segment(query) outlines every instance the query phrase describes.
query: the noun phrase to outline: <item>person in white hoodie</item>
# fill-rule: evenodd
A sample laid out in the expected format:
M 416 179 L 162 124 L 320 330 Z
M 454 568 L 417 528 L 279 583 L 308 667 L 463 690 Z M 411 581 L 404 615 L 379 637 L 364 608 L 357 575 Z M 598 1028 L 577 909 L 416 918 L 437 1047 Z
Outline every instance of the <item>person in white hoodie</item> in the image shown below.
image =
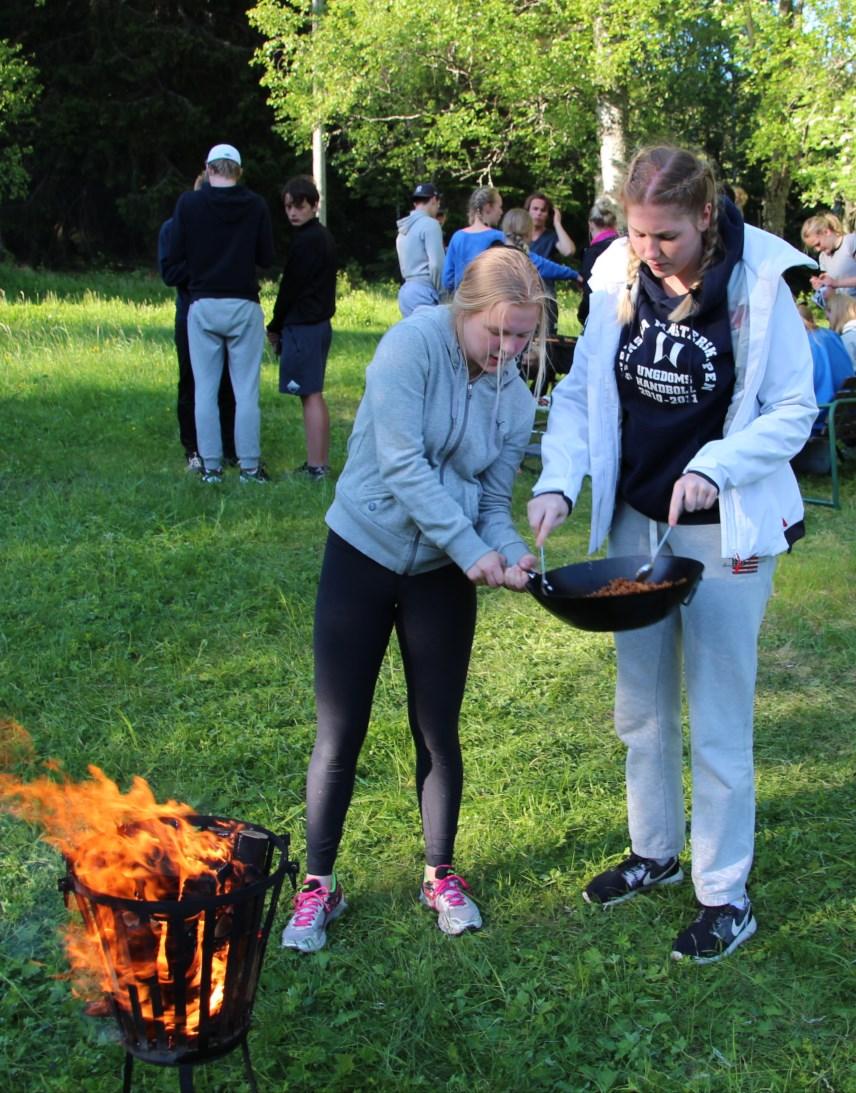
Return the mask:
M 629 238 L 614 241 L 593 267 L 589 318 L 569 376 L 556 387 L 542 448 L 543 468 L 528 510 L 538 546 L 568 516 L 587 474 L 592 480 L 592 552 L 608 537 L 610 556 L 649 554 L 668 524 L 673 529 L 666 552 L 702 561 L 704 575 L 692 602 L 650 627 L 617 633 L 616 731 L 625 745 L 630 856 L 593 878 L 583 893 L 588 902 L 606 907 L 683 877 L 679 856 L 686 841 L 682 778 L 681 674 L 686 683 L 692 758 L 692 878 L 699 907 L 695 919 L 672 943 L 672 957 L 706 963 L 721 959 L 750 938 L 758 928 L 746 889 L 754 845 L 753 711 L 759 631 L 771 588 L 776 557 L 804 534 L 802 501 L 789 461 L 805 444 L 816 414 L 810 351 L 804 326 L 781 273 L 811 260 L 779 238 L 744 224 L 732 202 L 718 196 L 714 176 L 707 162 L 684 149 L 662 145 L 641 150 L 632 160 L 621 192 Z
M 440 303 L 441 281 L 445 256 L 441 226 L 437 220 L 440 204 L 440 194 L 432 182 L 417 184 L 412 195 L 413 207 L 411 212 L 397 221 L 398 232 L 396 247 L 403 284 L 399 290 L 398 301 L 402 317 L 408 317 L 416 307 L 424 305 L 432 306 Z

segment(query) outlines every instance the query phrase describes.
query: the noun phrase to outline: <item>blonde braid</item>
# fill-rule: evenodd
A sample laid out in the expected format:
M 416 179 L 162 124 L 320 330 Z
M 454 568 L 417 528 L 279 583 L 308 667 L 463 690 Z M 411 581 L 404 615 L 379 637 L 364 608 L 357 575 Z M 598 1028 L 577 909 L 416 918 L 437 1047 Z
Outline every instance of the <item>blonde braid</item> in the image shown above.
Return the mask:
M 638 288 L 639 270 L 642 261 L 636 254 L 632 247 L 628 247 L 628 257 L 625 289 L 620 297 L 617 312 L 617 318 L 622 325 L 627 325 L 633 320 L 635 309 L 636 289 Z
M 704 244 L 701 261 L 697 277 L 690 289 L 678 306 L 669 315 L 669 320 L 678 322 L 695 314 L 700 306 L 700 298 L 703 281 L 705 274 L 715 263 L 720 255 L 721 244 L 718 226 L 719 207 L 715 201 L 712 206 L 710 225 L 704 234 Z

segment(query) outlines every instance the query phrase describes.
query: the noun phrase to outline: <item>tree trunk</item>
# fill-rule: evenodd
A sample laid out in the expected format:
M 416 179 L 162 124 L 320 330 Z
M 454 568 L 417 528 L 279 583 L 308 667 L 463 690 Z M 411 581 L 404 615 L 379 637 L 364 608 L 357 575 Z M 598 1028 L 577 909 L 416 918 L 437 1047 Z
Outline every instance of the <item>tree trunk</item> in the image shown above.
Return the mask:
M 787 202 L 792 182 L 790 167 L 784 164 L 777 167 L 769 167 L 765 185 L 762 216 L 762 227 L 772 233 L 780 236 L 784 235 Z
M 616 201 L 623 171 L 626 164 L 626 140 L 623 110 L 614 98 L 603 96 L 597 100 L 597 117 L 600 148 L 600 173 L 598 181 L 598 192 L 607 195 Z

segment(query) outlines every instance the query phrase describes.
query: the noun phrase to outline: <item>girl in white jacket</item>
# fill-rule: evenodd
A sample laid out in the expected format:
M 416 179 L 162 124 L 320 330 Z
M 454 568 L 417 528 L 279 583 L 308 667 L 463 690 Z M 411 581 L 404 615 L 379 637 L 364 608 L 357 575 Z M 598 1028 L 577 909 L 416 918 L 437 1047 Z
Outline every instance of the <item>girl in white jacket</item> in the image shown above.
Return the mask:
M 754 841 L 753 714 L 758 634 L 771 588 L 775 557 L 803 535 L 803 505 L 789 461 L 807 440 L 816 413 L 809 346 L 800 317 L 781 275 L 787 267 L 812 261 L 775 236 L 744 225 L 734 205 L 718 196 L 712 169 L 698 156 L 673 146 L 655 146 L 635 155 L 621 193 L 629 237 L 615 241 L 593 267 L 590 315 L 569 376 L 556 387 L 542 452 L 544 467 L 528 511 L 538 546 L 567 518 L 586 475 L 592 477 L 592 551 L 608 536 L 610 555 L 649 554 L 667 524 L 674 527 L 667 550 L 705 563 L 704 577 L 692 602 L 653 626 L 615 634 L 617 653 L 616 730 L 628 749 L 626 773 L 631 855 L 587 884 L 583 897 L 605 907 L 655 886 L 680 882 L 685 823 L 682 788 L 681 673 L 686 683 L 692 750 L 692 875 L 700 913 L 672 944 L 672 957 L 707 962 L 726 956 L 755 933 L 756 923 L 746 889 Z

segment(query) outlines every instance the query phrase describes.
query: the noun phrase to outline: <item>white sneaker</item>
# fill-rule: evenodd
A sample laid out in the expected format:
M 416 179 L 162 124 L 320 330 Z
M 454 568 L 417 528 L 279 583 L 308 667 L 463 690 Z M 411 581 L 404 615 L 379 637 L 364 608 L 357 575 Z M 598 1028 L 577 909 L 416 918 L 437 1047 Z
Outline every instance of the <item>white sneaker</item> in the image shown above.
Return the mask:
M 317 881 L 312 880 L 305 883 L 301 890 L 294 896 L 293 905 L 295 910 L 282 935 L 282 947 L 308 953 L 319 951 L 327 943 L 326 927 L 346 910 L 347 906 L 341 886 L 337 882 L 332 892 Z
M 479 929 L 483 926 L 479 909 L 472 899 L 464 893 L 471 888 L 464 879 L 452 871 L 450 866 L 440 866 L 436 872 L 436 878 L 433 882 L 423 881 L 419 896 L 421 904 L 438 913 L 438 926 L 441 931 L 455 937 L 466 931 Z
M 187 456 L 186 465 L 186 470 L 190 473 L 202 473 L 204 469 L 203 463 L 199 455 L 195 452 Z

